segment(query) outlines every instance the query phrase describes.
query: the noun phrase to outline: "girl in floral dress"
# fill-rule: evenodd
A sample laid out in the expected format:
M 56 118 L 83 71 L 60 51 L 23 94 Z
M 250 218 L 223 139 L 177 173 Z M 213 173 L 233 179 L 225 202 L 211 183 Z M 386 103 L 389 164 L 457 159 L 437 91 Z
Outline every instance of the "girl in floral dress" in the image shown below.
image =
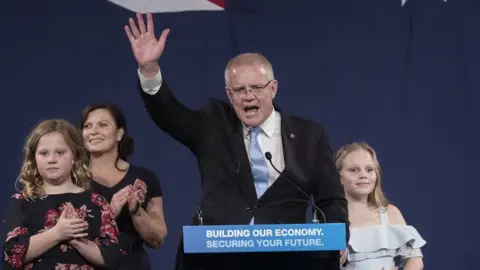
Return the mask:
M 81 138 L 74 126 L 64 120 L 47 120 L 38 124 L 27 138 L 24 149 L 24 160 L 19 179 L 24 189 L 11 197 L 5 212 L 5 234 L 3 250 L 4 262 L 4 269 L 86 270 L 97 269 L 114 269 L 121 256 L 118 239 L 119 232 L 108 203 L 104 197 L 88 191 L 91 175 L 88 169 L 88 156 L 83 147 Z

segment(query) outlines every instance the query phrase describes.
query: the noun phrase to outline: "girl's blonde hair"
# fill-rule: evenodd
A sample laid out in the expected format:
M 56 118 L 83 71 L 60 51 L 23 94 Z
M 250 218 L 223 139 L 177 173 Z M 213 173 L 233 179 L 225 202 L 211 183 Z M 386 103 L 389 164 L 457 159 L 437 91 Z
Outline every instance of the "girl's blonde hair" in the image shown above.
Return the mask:
M 79 187 L 86 190 L 90 189 L 89 182 L 92 176 L 89 168 L 90 158 L 85 149 L 79 131 L 72 124 L 65 120 L 61 119 L 51 119 L 42 121 L 36 125 L 27 138 L 23 150 L 24 158 L 18 181 L 24 186 L 22 191 L 24 198 L 32 200 L 39 198 L 44 198 L 46 194 L 43 188 L 44 181 L 38 171 L 35 157 L 38 144 L 42 136 L 54 132 L 60 133 L 71 150 L 73 154 L 74 164 L 71 172 L 72 182 Z
M 336 168 L 340 174 L 343 167 L 343 162 L 347 155 L 355 151 L 360 150 L 364 150 L 370 154 L 374 163 L 375 170 L 377 178 L 375 184 L 374 190 L 367 196 L 367 201 L 370 206 L 377 207 L 384 209 L 388 208 L 389 202 L 382 190 L 381 185 L 381 169 L 377 157 L 375 150 L 368 144 L 364 142 L 352 142 L 354 143 L 344 145 L 337 151 L 335 161 Z

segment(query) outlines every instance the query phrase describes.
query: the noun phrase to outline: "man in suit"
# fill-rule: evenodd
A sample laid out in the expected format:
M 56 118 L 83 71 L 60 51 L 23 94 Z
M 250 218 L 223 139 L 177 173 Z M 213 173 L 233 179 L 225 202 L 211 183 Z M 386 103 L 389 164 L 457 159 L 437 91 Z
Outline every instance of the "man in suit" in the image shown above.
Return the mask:
M 194 111 L 182 105 L 175 97 L 161 73 L 158 61 L 164 50 L 169 29 L 164 30 L 157 41 L 154 32 L 152 15 L 147 13 L 147 27 L 141 15 L 137 14 L 138 29 L 134 20 L 130 18 L 130 26 L 124 26 L 138 64 L 139 91 L 151 118 L 159 128 L 190 149 L 197 157 L 202 179 L 202 196 L 199 208 L 204 225 L 243 224 L 306 223 L 307 204 L 300 200 L 308 200 L 307 196 L 313 195 L 316 204 L 324 213 L 328 222 L 348 224 L 347 204 L 332 157 L 332 153 L 323 127 L 311 121 L 282 113 L 274 106 L 273 101 L 277 93 L 278 83 L 274 76 L 272 66 L 266 58 L 259 54 L 242 54 L 231 59 L 225 70 L 225 90 L 230 103 L 212 98 L 203 109 Z M 339 252 L 306 252 L 205 255 L 184 254 L 181 243 L 177 255 L 176 269 L 180 270 L 281 269 L 295 270 L 316 269 L 339 269 Z M 281 176 L 265 158 L 266 151 L 271 154 L 273 164 L 282 174 Z M 194 217 L 194 225 L 199 221 Z

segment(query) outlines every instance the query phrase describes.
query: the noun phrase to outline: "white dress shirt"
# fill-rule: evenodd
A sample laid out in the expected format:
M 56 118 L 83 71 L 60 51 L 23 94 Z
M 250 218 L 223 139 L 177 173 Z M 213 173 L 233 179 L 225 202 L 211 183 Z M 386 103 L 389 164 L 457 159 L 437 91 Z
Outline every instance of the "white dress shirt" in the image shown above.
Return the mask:
M 285 166 L 284 159 L 282 142 L 281 133 L 281 116 L 279 112 L 273 110 L 269 117 L 260 125 L 262 131 L 258 136 L 258 141 L 263 153 L 270 152 L 272 156 L 272 162 L 275 167 L 281 172 L 283 171 Z M 268 160 L 264 157 L 265 161 L 266 160 L 269 171 L 269 179 L 268 183 L 270 187 L 278 177 L 279 173 L 273 168 Z M 250 128 L 244 125 L 243 126 L 244 141 L 247 150 L 247 154 L 249 155 L 250 141 Z
M 262 131 L 259 135 L 258 140 L 263 153 L 270 152 L 272 156 L 272 163 L 281 173 L 285 167 L 283 148 L 281 134 L 281 116 L 279 112 L 273 110 L 269 117 L 260 125 Z M 161 86 L 163 79 L 160 70 L 153 78 L 147 78 L 141 74 L 139 70 L 137 71 L 143 91 L 148 94 L 153 95 L 157 93 Z M 280 174 L 271 166 L 269 161 L 265 157 L 269 171 L 269 187 L 273 184 Z M 250 136 L 249 131 L 249 127 L 243 125 L 244 142 L 247 150 L 247 154 L 249 154 Z

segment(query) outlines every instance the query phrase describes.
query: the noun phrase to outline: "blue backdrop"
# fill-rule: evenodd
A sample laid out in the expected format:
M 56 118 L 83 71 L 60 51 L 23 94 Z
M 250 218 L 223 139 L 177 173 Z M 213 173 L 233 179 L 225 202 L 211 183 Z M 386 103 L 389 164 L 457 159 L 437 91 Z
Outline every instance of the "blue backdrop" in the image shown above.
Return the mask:
M 201 106 L 208 97 L 224 97 L 223 68 L 230 57 L 239 52 L 256 51 L 264 54 L 272 61 L 279 84 L 278 103 L 283 111 L 316 120 L 326 126 L 334 149 L 353 140 L 366 140 L 377 149 L 384 174 L 385 188 L 388 198 L 401 209 L 407 221 L 417 227 L 428 243 L 424 250 L 426 269 L 445 270 L 479 268 L 474 264 L 477 215 L 474 199 L 480 186 L 476 168 L 478 161 L 480 129 L 478 124 L 480 95 L 480 36 L 477 29 L 480 24 L 480 0 L 411 0 L 401 9 L 399 0 L 301 0 L 291 1 L 269 0 L 228 0 L 226 12 L 191 12 L 154 15 L 158 35 L 163 27 L 171 27 L 167 48 L 161 63 L 163 74 L 181 101 L 193 108 Z M 12 1 L 0 3 L 0 25 L 1 31 L 0 70 L 3 155 L 0 159 L 4 171 L 3 186 L 0 197 L 4 202 L 11 193 L 20 167 L 22 142 L 32 126 L 41 119 L 59 117 L 78 122 L 81 109 L 88 103 L 105 100 L 117 103 L 127 114 L 130 131 L 137 145 L 133 162 L 154 170 L 161 180 L 164 192 L 165 214 L 170 236 L 160 250 L 151 252 L 155 269 L 173 269 L 174 256 L 182 225 L 187 224 L 199 196 L 200 182 L 194 157 L 184 148 L 156 128 L 149 119 L 136 89 L 136 67 L 123 27 L 132 13 L 102 0 L 50 1 Z

